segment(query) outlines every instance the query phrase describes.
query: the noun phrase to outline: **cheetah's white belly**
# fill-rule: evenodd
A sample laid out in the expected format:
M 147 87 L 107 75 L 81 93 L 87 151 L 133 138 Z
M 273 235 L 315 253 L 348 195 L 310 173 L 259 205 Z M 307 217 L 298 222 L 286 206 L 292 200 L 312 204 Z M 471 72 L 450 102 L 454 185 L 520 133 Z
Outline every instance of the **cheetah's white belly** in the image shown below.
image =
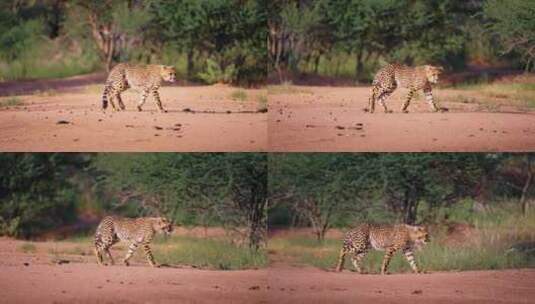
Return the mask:
M 378 242 L 373 238 L 371 238 L 370 241 L 372 247 L 376 250 L 383 251 L 384 249 L 384 247 Z

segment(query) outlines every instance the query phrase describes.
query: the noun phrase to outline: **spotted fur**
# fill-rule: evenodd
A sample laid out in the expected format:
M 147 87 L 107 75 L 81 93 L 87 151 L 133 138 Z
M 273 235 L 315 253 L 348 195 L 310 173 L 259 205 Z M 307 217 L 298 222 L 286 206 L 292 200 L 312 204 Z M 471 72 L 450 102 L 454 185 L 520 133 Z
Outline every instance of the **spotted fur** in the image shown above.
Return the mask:
M 433 98 L 431 85 L 438 83 L 438 78 L 443 69 L 442 68 L 429 65 L 414 67 L 410 67 L 398 64 L 389 64 L 378 71 L 372 84 L 372 93 L 369 100 L 369 107 L 364 111 L 375 112 L 375 102 L 378 101 L 383 107 L 385 113 L 391 113 L 386 106 L 385 100 L 399 87 L 406 88 L 409 90 L 402 107 L 401 112 L 408 113 L 407 109 L 414 94 L 419 90 L 423 90 L 427 102 L 434 112 L 446 110 L 446 108 L 438 108 Z
M 380 225 L 364 224 L 347 233 L 344 239 L 343 246 L 340 252 L 336 271 L 342 271 L 344 264 L 344 259 L 347 254 L 352 254 L 352 264 L 359 273 L 364 273 L 361 264 L 368 250 L 372 248 L 378 250 L 385 251 L 385 255 L 383 261 L 381 269 L 381 274 L 386 274 L 389 262 L 394 254 L 400 250 L 403 252 L 413 271 L 418 274 L 419 270 L 414 259 L 413 251 L 420 248 L 429 241 L 429 236 L 427 230 L 424 226 L 414 226 L 402 224 L 398 225 Z
M 142 246 L 147 259 L 151 266 L 155 267 L 159 266 L 155 262 L 149 245 L 156 233 L 163 233 L 168 234 L 172 232 L 172 225 L 167 219 L 159 217 L 139 218 L 134 219 L 128 218 L 124 218 L 109 216 L 102 219 L 96 231 L 94 241 L 96 258 L 99 264 L 104 265 L 103 260 L 103 254 L 104 252 L 113 266 L 114 261 L 109 249 L 115 244 L 120 241 L 129 242 L 129 247 L 127 254 L 123 260 L 124 263 L 127 267 L 129 264 L 128 260 L 132 257 L 138 246 Z
M 102 108 L 106 109 L 109 102 L 114 110 L 124 110 L 125 106 L 122 101 L 120 94 L 130 88 L 137 90 L 141 93 L 141 98 L 137 106 L 138 111 L 142 111 L 142 107 L 146 100 L 149 94 L 153 95 L 158 107 L 161 112 L 166 112 L 163 107 L 159 95 L 158 90 L 163 81 L 173 82 L 176 81 L 176 72 L 173 66 L 155 65 L 147 65 L 145 66 L 121 63 L 114 67 L 109 74 L 104 89 L 102 99 Z M 118 101 L 119 109 L 115 106 L 114 99 Z

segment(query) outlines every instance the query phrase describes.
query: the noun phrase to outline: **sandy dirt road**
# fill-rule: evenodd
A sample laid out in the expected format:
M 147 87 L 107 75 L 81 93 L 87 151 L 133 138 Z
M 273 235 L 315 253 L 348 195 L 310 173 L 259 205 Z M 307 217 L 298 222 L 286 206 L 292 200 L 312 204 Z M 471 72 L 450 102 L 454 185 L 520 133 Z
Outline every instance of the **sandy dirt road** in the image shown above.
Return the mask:
M 23 151 L 27 152 L 40 151 L 96 151 L 100 152 L 117 151 L 174 151 L 195 152 L 214 151 L 221 152 L 244 151 L 265 151 L 267 147 L 267 113 L 258 110 L 265 107 L 265 90 L 255 89 L 248 90 L 217 85 L 213 86 L 165 87 L 160 89 L 160 97 L 169 113 L 159 113 L 151 96 L 143 106 L 144 112 L 137 112 L 136 105 L 139 95 L 134 91 L 124 92 L 123 97 L 127 110 L 123 112 L 114 112 L 109 109 L 105 112 L 101 110 L 101 85 L 93 85 L 88 87 L 84 86 L 64 91 L 46 91 L 32 95 L 24 95 L 15 97 L 19 105 L 0 108 L 0 151 Z M 242 91 L 241 99 L 237 100 L 231 96 L 238 91 Z M 6 100 L 14 97 L 3 97 Z
M 422 99 L 411 102 L 408 114 L 400 113 L 404 90 L 397 90 L 386 103 L 395 113 L 383 114 L 379 105 L 375 114 L 370 114 L 362 111 L 367 105 L 370 92 L 370 87 L 320 87 L 296 86 L 291 88 L 292 92 L 279 91 L 269 94 L 270 103 L 269 122 L 269 147 L 271 151 L 341 152 L 345 151 L 406 152 L 435 152 L 531 151 L 535 149 L 535 113 L 511 107 L 503 107 L 494 112 L 484 111 L 475 104 L 453 102 L 455 95 L 445 90 L 434 92 L 441 105 L 450 110 L 444 113 L 431 113 L 427 104 Z
M 132 266 L 97 266 L 92 255 L 54 255 L 52 250 L 64 250 L 77 244 L 42 242 L 36 243 L 37 251 L 29 253 L 23 250 L 25 242 L 0 237 L 0 303 L 195 303 L 487 303 L 535 303 L 535 269 L 490 271 L 445 272 L 416 275 L 411 274 L 373 275 L 361 275 L 348 271 L 340 273 L 330 272 L 308 267 L 292 267 L 285 264 L 275 263 L 267 269 L 231 271 L 203 270 L 184 266 L 169 268 L 149 268 L 143 258 L 136 256 Z

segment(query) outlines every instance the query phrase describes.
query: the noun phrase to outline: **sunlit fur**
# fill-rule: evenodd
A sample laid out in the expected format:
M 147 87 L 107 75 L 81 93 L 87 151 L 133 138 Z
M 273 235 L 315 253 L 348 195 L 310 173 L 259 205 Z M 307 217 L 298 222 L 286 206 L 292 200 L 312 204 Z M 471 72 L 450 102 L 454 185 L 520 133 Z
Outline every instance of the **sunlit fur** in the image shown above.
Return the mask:
M 369 101 L 369 107 L 364 111 L 375 112 L 375 106 L 376 100 L 383 107 L 385 113 L 392 113 L 386 106 L 386 99 L 398 88 L 405 88 L 409 90 L 404 101 L 401 111 L 407 113 L 407 109 L 414 94 L 421 89 L 424 93 L 425 99 L 433 111 L 447 110 L 446 109 L 437 107 L 433 98 L 431 84 L 436 84 L 443 69 L 439 67 L 428 65 L 413 67 L 397 64 L 389 64 L 378 71 L 372 84 L 372 92 Z
M 109 250 L 113 245 L 120 241 L 128 242 L 129 246 L 129 250 L 123 261 L 125 265 L 129 265 L 128 261 L 134 253 L 138 246 L 142 246 L 146 257 L 151 266 L 157 267 L 149 245 L 156 233 L 170 234 L 173 230 L 173 224 L 165 218 L 161 217 L 131 218 L 124 218 L 112 216 L 108 216 L 103 218 L 97 228 L 94 241 L 96 258 L 99 264 L 103 264 L 103 254 L 106 254 L 112 265 L 115 263 Z
M 120 94 L 130 88 L 133 88 L 141 93 L 141 98 L 137 106 L 138 111 L 142 111 L 142 107 L 150 93 L 152 95 L 158 107 L 161 112 L 166 112 L 162 105 L 159 95 L 158 90 L 163 81 L 172 82 L 176 82 L 176 71 L 174 67 L 161 65 L 139 65 L 122 63 L 114 67 L 109 73 L 103 93 L 102 100 L 102 108 L 106 109 L 109 102 L 115 111 L 125 110 L 125 106 L 122 101 Z M 117 100 L 119 107 L 116 107 L 114 100 Z
M 419 272 L 412 252 L 421 248 L 429 241 L 429 234 L 425 226 L 415 226 L 403 224 L 395 225 L 380 225 L 364 224 L 350 231 L 346 234 L 340 254 L 336 270 L 340 272 L 343 268 L 345 255 L 352 254 L 352 262 L 355 268 L 359 273 L 363 273 L 362 264 L 362 260 L 369 249 L 385 251 L 383 262 L 381 269 L 381 274 L 386 274 L 389 262 L 392 257 L 397 251 L 401 250 L 404 254 L 412 269 L 415 273 Z

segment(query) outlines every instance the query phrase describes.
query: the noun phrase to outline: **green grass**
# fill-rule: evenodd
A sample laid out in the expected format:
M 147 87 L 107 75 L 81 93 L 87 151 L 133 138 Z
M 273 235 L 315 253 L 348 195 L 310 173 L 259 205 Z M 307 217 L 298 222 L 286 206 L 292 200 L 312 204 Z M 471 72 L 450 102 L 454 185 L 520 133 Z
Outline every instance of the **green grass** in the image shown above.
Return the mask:
M 10 97 L 0 100 L 0 108 L 4 107 L 8 107 L 19 106 L 23 105 L 24 103 L 22 99 L 18 97 Z
M 233 91 L 230 95 L 230 97 L 232 100 L 239 101 L 243 101 L 247 100 L 247 96 L 248 97 L 246 92 L 242 90 L 235 90 L 237 91 Z
M 18 247 L 19 250 L 25 253 L 35 253 L 37 249 L 35 245 L 30 243 L 24 243 Z
M 224 240 L 178 236 L 166 237 L 160 235 L 156 237 L 151 245 L 156 261 L 161 264 L 176 265 L 190 265 L 199 268 L 226 270 L 257 268 L 265 267 L 268 263 L 267 257 L 264 252 L 252 252 L 247 248 L 237 247 Z M 64 241 L 66 242 L 78 244 L 72 248 L 64 249 L 60 251 L 56 250 L 50 253 L 56 255 L 66 254 L 83 255 L 93 255 L 92 236 L 77 236 Z M 125 254 L 127 249 L 126 243 L 119 243 L 112 248 L 121 252 L 121 254 Z M 145 260 L 142 250 L 138 250 L 133 258 L 141 262 Z M 117 261 L 119 261 L 117 254 L 115 252 L 114 256 Z
M 257 104 L 258 102 L 257 110 L 260 111 L 267 111 L 268 109 L 268 99 L 266 95 L 261 95 L 257 96 Z
M 201 268 L 206 268 L 224 270 L 229 270 L 255 268 L 265 267 L 268 263 L 267 257 L 264 252 L 253 252 L 246 248 L 237 247 L 225 241 L 210 239 L 206 239 L 186 237 L 172 237 L 163 245 L 154 247 L 155 255 L 160 263 L 172 265 L 179 264 L 186 264 Z
M 277 85 L 271 85 L 267 86 L 268 95 L 269 94 L 273 95 L 280 94 L 312 94 L 312 91 L 304 88 L 297 87 L 288 82 Z
M 477 103 L 495 108 L 500 105 L 509 105 L 530 108 L 535 108 L 535 83 L 480 83 L 478 84 L 468 84 L 455 86 L 459 91 L 459 93 L 455 99 L 455 101 L 466 103 Z M 463 92 L 471 92 L 476 93 L 468 96 Z
M 432 241 L 420 251 L 415 252 L 417 263 L 425 271 L 453 271 L 503 269 L 516 268 L 535 268 L 535 247 L 530 251 L 520 252 L 509 249 L 514 245 L 526 242 L 535 244 L 535 211 L 523 217 L 511 208 L 504 208 L 499 210 L 492 210 L 487 213 L 475 216 L 472 223 L 475 227 L 473 235 L 461 245 L 447 245 L 445 229 L 434 229 L 435 233 L 431 236 Z M 336 239 L 326 239 L 321 245 L 312 237 L 295 237 L 291 238 L 276 238 L 269 240 L 268 251 L 295 264 L 308 265 L 326 269 L 334 269 L 343 241 Z M 384 253 L 379 251 L 371 250 L 364 260 L 364 268 L 371 273 L 379 273 Z M 409 265 L 401 253 L 397 253 L 390 263 L 389 269 L 390 273 L 411 272 Z M 345 269 L 353 269 L 348 255 L 345 264 Z

